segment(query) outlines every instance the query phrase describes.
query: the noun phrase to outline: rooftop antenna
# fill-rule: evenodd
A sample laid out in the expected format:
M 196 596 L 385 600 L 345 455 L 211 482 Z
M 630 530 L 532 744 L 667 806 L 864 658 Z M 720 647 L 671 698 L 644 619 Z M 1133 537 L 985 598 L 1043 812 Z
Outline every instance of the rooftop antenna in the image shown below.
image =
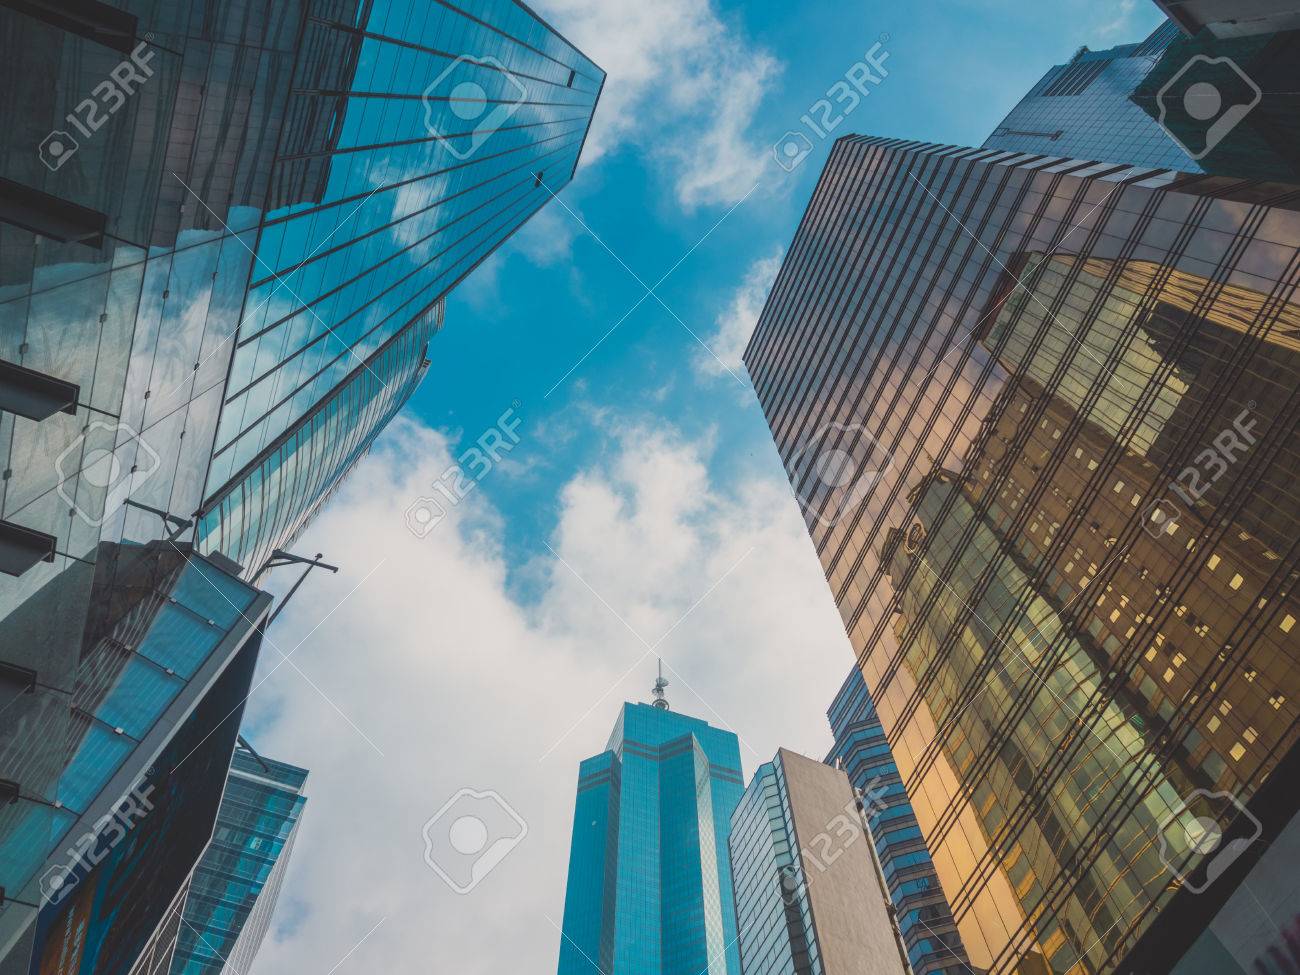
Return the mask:
M 663 677 L 662 668 L 662 661 L 660 658 L 658 676 L 655 682 L 652 693 L 655 699 L 652 703 L 654 707 L 665 711 L 671 709 L 666 699 L 664 689 L 670 683 Z

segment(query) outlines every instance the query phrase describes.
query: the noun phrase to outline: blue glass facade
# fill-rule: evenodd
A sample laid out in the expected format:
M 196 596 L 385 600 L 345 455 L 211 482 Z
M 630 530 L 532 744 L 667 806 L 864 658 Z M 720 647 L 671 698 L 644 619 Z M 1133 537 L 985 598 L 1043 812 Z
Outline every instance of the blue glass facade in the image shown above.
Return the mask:
M 303 52 L 285 109 L 287 120 L 271 176 L 272 205 L 261 219 L 253 268 L 231 363 L 208 485 L 218 489 L 402 330 L 421 320 L 444 294 L 551 198 L 572 176 L 604 78 L 604 73 L 516 0 L 480 0 L 460 6 L 416 0 L 391 0 L 340 11 L 309 11 L 299 44 Z M 300 189 L 309 170 L 314 194 L 303 200 Z M 325 64 L 341 52 L 346 71 Z
M 365 369 L 355 371 L 339 389 L 333 391 L 211 499 L 199 516 L 197 534 L 199 550 L 221 552 L 244 566 L 261 566 L 276 547 L 286 544 L 302 528 L 331 488 L 337 485 L 414 391 L 426 372 L 427 362 L 423 357 L 429 339 L 442 323 L 442 302 L 414 326 L 397 334 L 372 358 Z
M 567 975 L 740 975 L 728 849 L 731 815 L 743 791 L 738 741 L 734 734 L 711 727 L 702 720 L 644 704 L 625 703 L 605 751 L 580 765 L 558 972 Z
M 246 587 L 276 548 L 287 546 L 419 385 L 449 290 L 571 180 L 605 74 L 517 0 L 196 0 L 190 3 L 118 0 L 83 4 L 0 4 L 0 48 L 12 70 L 0 109 L 0 577 L 0 788 L 18 797 L 0 810 L 0 964 L 25 935 L 42 895 L 34 887 L 73 821 L 120 795 L 115 777 L 141 773 L 165 741 L 142 743 L 138 733 L 175 730 L 157 719 L 169 706 L 188 707 L 261 622 L 266 598 Z M 254 600 L 259 612 L 226 627 L 225 608 L 201 605 L 202 625 L 175 615 L 193 606 L 189 576 L 208 576 L 209 592 Z M 207 625 L 226 634 L 215 650 L 207 644 Z
M 966 975 L 969 964 L 923 836 L 860 670 L 853 668 L 827 714 L 836 740 L 826 762 L 842 766 L 854 787 L 866 796 L 869 825 L 914 975 Z
M 85 868 L 83 836 L 98 837 L 104 830 L 98 822 L 136 782 L 131 768 L 170 734 L 177 714 L 184 714 L 237 648 L 253 646 L 258 637 L 254 631 L 269 609 L 269 599 L 211 562 L 167 546 L 131 553 L 130 583 L 135 603 L 111 628 L 96 637 L 76 672 L 73 698 L 69 703 L 49 688 L 36 689 L 10 697 L 0 737 L 0 762 L 22 787 L 16 799 L 0 808 L 0 881 L 8 895 L 0 919 L 0 933 L 27 924 L 39 905 L 64 901 Z
M 170 975 L 218 975 L 223 972 L 247 973 L 266 932 L 306 799 L 303 792 L 308 773 L 304 769 L 260 757 L 241 745 L 234 753 L 213 836 L 190 881 L 170 967 Z
M 1145 40 L 1097 52 L 1082 48 L 1069 63 L 1053 66 L 1013 109 L 985 142 L 983 147 L 1188 172 L 1295 181 L 1300 178 L 1300 124 L 1295 119 L 1294 64 L 1300 53 L 1300 31 L 1218 39 L 1207 29 L 1190 38 L 1173 21 L 1166 21 Z M 1184 101 L 1185 89 L 1200 82 L 1218 88 L 1225 112 L 1237 103 L 1247 110 L 1237 123 L 1214 130 L 1210 121 L 1188 116 Z
M 116 823 L 97 828 L 93 852 L 71 871 L 56 893 L 45 897 L 36 920 L 34 944 L 29 967 L 16 957 L 8 970 L 33 975 L 118 975 L 135 971 L 139 960 L 151 954 L 159 925 L 164 924 L 175 899 L 211 837 L 243 711 L 251 686 L 259 646 L 251 641 L 238 651 L 184 720 L 131 791 L 138 812 L 128 820 L 117 814 Z
M 821 975 L 825 972 L 814 927 L 808 890 L 782 770 L 778 761 L 761 764 L 733 814 L 729 845 L 743 975 Z

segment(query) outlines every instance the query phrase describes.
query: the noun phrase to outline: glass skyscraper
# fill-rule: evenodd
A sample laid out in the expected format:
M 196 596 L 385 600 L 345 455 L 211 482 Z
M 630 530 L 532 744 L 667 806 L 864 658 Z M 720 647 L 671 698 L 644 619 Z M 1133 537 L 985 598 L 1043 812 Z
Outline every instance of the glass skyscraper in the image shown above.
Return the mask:
M 1297 344 L 1300 227 L 1294 186 L 1007 150 L 962 148 L 861 136 L 838 140 L 744 356 L 973 968 L 999 973 L 1105 973 L 1134 970 L 1125 960 L 1157 920 L 1174 932 L 1140 970 L 1171 970 L 1179 937 L 1204 929 L 1193 920 L 1238 889 L 1233 862 L 1279 835 L 1297 803 L 1259 798 L 1294 748 L 1300 726 L 1300 607 L 1293 583 L 1300 566 L 1300 348 Z M 1273 917 L 1292 917 L 1296 904 L 1270 904 Z
M 911 967 L 915 975 L 967 975 L 969 964 L 923 836 L 861 672 L 853 668 L 827 714 L 836 740 L 826 762 L 841 766 L 855 789 L 863 793 L 867 819 Z
M 604 752 L 580 764 L 558 970 L 562 975 L 740 975 L 728 848 L 731 816 L 744 789 L 737 736 L 698 719 L 653 704 L 624 704 Z
M 572 178 L 605 74 L 517 0 L 392 0 L 208 0 L 195 4 L 119 0 L 75 5 L 0 3 L 0 46 L 10 70 L 0 115 L 0 710 L 0 959 L 29 953 L 37 914 L 62 910 L 39 883 L 133 785 L 240 649 L 259 640 L 269 601 L 250 586 L 275 550 L 287 547 L 424 376 L 447 293 Z M 216 805 L 192 815 L 210 823 Z
M 773 760 L 758 769 L 732 817 L 730 851 L 743 975 L 905 975 L 904 951 L 889 911 L 883 878 L 871 852 L 861 802 L 843 771 L 781 748 Z
M 1143 41 L 1096 52 L 1082 47 L 1068 63 L 1052 67 L 1012 110 L 984 143 L 984 147 L 1238 177 L 1300 181 L 1300 128 L 1294 66 L 1300 55 L 1300 30 L 1266 30 L 1220 37 L 1206 26 L 1191 36 L 1168 20 Z M 1196 98 L 1218 99 L 1204 106 L 1219 118 L 1203 119 Z
M 212 839 L 190 878 L 170 967 L 170 975 L 246 975 L 267 932 L 306 800 L 303 793 L 308 771 L 259 756 L 241 742 L 234 752 Z

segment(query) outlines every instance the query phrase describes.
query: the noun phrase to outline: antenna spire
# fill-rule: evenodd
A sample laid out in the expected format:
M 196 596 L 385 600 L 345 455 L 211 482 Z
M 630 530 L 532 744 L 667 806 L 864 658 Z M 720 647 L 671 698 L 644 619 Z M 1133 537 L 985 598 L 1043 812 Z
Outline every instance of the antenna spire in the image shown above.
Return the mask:
M 670 683 L 663 677 L 662 666 L 662 659 L 659 660 L 658 676 L 655 682 L 652 692 L 654 699 L 652 703 L 654 707 L 663 710 L 669 710 L 670 706 L 665 696 L 664 689 Z

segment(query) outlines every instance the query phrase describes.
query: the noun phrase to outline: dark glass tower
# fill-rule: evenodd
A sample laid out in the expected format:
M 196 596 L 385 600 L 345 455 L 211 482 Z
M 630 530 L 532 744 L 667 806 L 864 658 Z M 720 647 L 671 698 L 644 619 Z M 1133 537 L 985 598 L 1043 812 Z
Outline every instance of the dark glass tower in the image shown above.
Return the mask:
M 1262 854 L 1296 804 L 1258 798 L 1297 744 L 1300 660 L 1296 574 L 1300 567 L 1300 367 L 1296 187 L 1022 153 L 849 136 L 836 144 L 744 358 L 797 496 L 972 965 L 995 972 L 1115 972 L 1157 919 L 1183 934 L 1202 930 L 1187 918 L 1236 890 L 1232 865 Z M 1174 955 L 1141 970 L 1170 970 Z
M 566 184 L 573 173 L 605 74 L 516 0 L 372 3 L 367 0 L 215 0 L 191 4 L 121 0 L 116 3 L 0 3 L 0 47 L 8 67 L 0 120 L 0 703 L 0 962 L 24 968 L 34 930 L 50 931 L 70 899 L 54 902 L 39 885 L 72 845 L 99 841 L 96 822 L 132 789 L 243 646 L 256 646 L 269 602 L 251 586 L 276 551 L 285 548 L 420 383 L 448 291 Z M 150 886 L 155 925 L 178 887 Z M 212 822 L 216 801 L 188 813 L 194 823 Z M 102 971 L 88 954 L 77 971 Z
M 970 966 L 925 842 L 861 672 L 853 668 L 827 714 L 836 740 L 826 762 L 843 768 L 854 788 L 864 795 L 867 820 L 914 975 L 966 975 Z
M 308 774 L 306 770 L 264 758 L 241 742 L 235 751 L 212 838 L 189 881 L 170 969 L 171 975 L 220 975 L 224 972 L 247 974 L 268 930 L 306 801 L 303 792 Z
M 582 762 L 579 773 L 558 971 L 567 975 L 740 975 L 728 848 L 731 815 L 743 791 L 737 736 L 661 706 L 624 704 L 605 751 Z

